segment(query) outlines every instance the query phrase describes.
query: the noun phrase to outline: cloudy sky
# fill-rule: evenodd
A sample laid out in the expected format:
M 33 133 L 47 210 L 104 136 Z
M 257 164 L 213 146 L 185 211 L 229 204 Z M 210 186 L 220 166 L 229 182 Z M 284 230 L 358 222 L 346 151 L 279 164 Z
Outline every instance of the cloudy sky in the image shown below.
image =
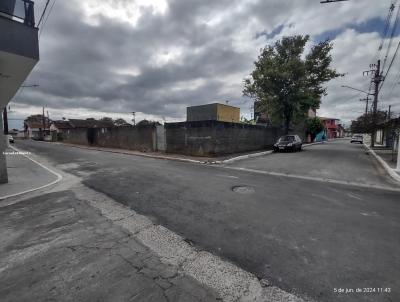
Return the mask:
M 328 95 L 324 97 L 318 115 L 341 118 L 345 123 L 363 113 L 365 104 L 358 100 L 365 95 L 340 86 L 347 85 L 365 90 L 369 89 L 370 78 L 362 74 L 376 61 L 391 0 L 358 0 L 329 4 L 320 4 L 318 0 L 92 0 L 51 0 L 49 8 L 54 4 L 46 21 L 40 30 L 40 61 L 27 80 L 25 84 L 40 84 L 38 88 L 26 88 L 19 92 L 10 104 L 11 108 L 10 118 L 14 127 L 20 127 L 19 119 L 28 115 L 40 113 L 43 105 L 53 119 L 66 118 L 111 116 L 130 119 L 132 110 L 137 112 L 137 121 L 144 118 L 162 121 L 174 121 L 185 120 L 186 106 L 217 102 L 224 102 L 241 107 L 241 115 L 250 118 L 252 101 L 242 96 L 243 80 L 251 71 L 261 48 L 272 43 L 284 36 L 296 34 L 307 34 L 311 36 L 310 46 L 329 37 L 334 42 L 333 65 L 339 72 L 346 73 L 346 77 L 328 83 Z M 390 103 L 394 111 L 400 114 L 399 85 L 394 84 L 400 81 L 400 54 L 393 64 L 382 90 L 379 107 L 386 110 Z M 392 42 L 385 69 L 389 64 L 400 38 L 398 29 Z M 39 18 L 46 0 L 35 0 L 37 18 Z M 386 38 L 379 58 L 384 59 L 390 41 Z M 398 4 L 394 11 L 394 21 L 398 8 Z

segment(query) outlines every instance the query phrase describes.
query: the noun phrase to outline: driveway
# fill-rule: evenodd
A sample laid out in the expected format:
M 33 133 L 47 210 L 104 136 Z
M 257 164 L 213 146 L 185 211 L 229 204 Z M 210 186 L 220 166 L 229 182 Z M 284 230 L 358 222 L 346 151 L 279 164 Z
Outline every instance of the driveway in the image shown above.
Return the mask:
M 311 147 L 303 152 L 295 154 L 274 154 L 270 156 L 238 162 L 227 167 L 184 163 L 80 149 L 59 145 L 24 141 L 18 142 L 17 146 L 47 158 L 57 168 L 81 177 L 84 184 L 97 191 L 104 193 L 184 237 L 197 247 L 214 253 L 267 280 L 271 284 L 304 297 L 309 297 L 320 301 L 399 301 L 400 297 L 400 203 L 400 192 L 395 190 L 395 184 L 390 181 L 361 146 L 339 141 Z M 354 179 L 365 184 L 379 181 L 379 187 L 358 186 L 321 181 L 321 176 L 326 174 L 333 179 Z M 336 293 L 334 289 L 390 288 L 390 292 Z M 313 176 L 309 178 L 288 177 L 286 172 L 291 174 Z M 367 177 L 363 176 L 364 170 L 373 173 Z M 336 166 L 346 167 L 346 174 Z M 282 172 L 274 174 L 267 171 Z

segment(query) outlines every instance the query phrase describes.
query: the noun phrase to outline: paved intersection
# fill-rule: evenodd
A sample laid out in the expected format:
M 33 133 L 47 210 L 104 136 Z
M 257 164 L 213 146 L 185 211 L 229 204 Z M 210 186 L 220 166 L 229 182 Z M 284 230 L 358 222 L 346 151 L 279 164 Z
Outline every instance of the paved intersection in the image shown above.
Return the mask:
M 397 185 L 389 179 L 362 146 L 352 145 L 347 141 L 339 141 L 313 146 L 300 153 L 276 154 L 238 162 L 227 166 L 219 166 L 184 163 L 80 149 L 57 145 L 25 141 L 18 142 L 17 146 L 49 159 L 58 168 L 83 178 L 83 183 L 93 189 L 109 196 L 186 238 L 197 246 L 220 256 L 288 291 L 323 301 L 384 301 L 388 298 L 395 301 L 400 299 L 400 239 L 398 235 L 400 231 L 400 192 L 396 191 Z M 371 288 L 391 288 L 392 293 L 334 294 L 334 288 Z M 386 189 L 326 182 L 323 178 L 378 186 Z M 302 177 L 288 177 L 284 174 L 289 174 Z M 232 190 L 239 186 L 244 190 Z

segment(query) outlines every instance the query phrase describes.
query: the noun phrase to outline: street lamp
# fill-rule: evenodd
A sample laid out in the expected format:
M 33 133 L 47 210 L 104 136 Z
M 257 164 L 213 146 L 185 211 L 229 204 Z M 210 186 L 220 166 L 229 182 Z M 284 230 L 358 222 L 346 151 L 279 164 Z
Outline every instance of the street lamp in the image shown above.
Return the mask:
M 361 92 L 366 93 L 368 95 L 374 95 L 373 93 L 367 92 L 366 91 L 355 88 L 345 85 L 341 85 L 341 87 L 346 88 L 347 88 Z
M 338 2 L 347 1 L 349 0 L 323 0 L 325 1 L 320 1 L 321 4 L 324 4 Z
M 21 85 L 20 88 L 28 88 L 35 87 L 39 87 L 39 85 L 37 84 L 31 84 L 27 85 Z

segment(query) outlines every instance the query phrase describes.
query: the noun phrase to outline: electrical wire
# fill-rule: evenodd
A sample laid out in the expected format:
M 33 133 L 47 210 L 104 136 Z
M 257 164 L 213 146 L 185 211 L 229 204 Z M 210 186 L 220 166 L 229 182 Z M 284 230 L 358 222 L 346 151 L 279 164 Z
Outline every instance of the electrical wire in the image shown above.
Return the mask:
M 400 42 L 399 42 L 396 49 L 391 61 L 387 70 L 384 77 L 381 85 L 379 89 L 379 91 L 381 90 L 389 73 L 394 61 L 395 60 L 399 50 L 400 46 Z
M 46 17 L 44 20 L 43 26 L 40 29 L 39 36 L 39 40 L 41 36 L 41 34 L 42 34 L 48 19 L 52 11 L 54 6 L 57 1 L 58 0 L 54 0 Z
M 392 1 L 391 5 L 390 5 L 388 14 L 386 18 L 383 32 L 381 41 L 378 49 L 373 61 L 375 61 L 379 59 L 381 50 L 383 49 L 384 44 L 387 34 L 389 30 L 393 13 L 395 6 L 396 5 L 398 0 L 394 0 L 396 1 Z
M 42 21 L 46 11 L 49 3 L 50 1 L 51 0 L 47 0 L 44 8 L 38 23 L 37 26 L 38 27 L 39 27 Z
M 400 15 L 400 4 L 398 7 L 396 16 L 392 29 L 389 41 L 385 56 L 382 69 L 382 73 L 384 71 L 388 57 L 391 47 L 394 36 L 396 32 L 399 19 Z

